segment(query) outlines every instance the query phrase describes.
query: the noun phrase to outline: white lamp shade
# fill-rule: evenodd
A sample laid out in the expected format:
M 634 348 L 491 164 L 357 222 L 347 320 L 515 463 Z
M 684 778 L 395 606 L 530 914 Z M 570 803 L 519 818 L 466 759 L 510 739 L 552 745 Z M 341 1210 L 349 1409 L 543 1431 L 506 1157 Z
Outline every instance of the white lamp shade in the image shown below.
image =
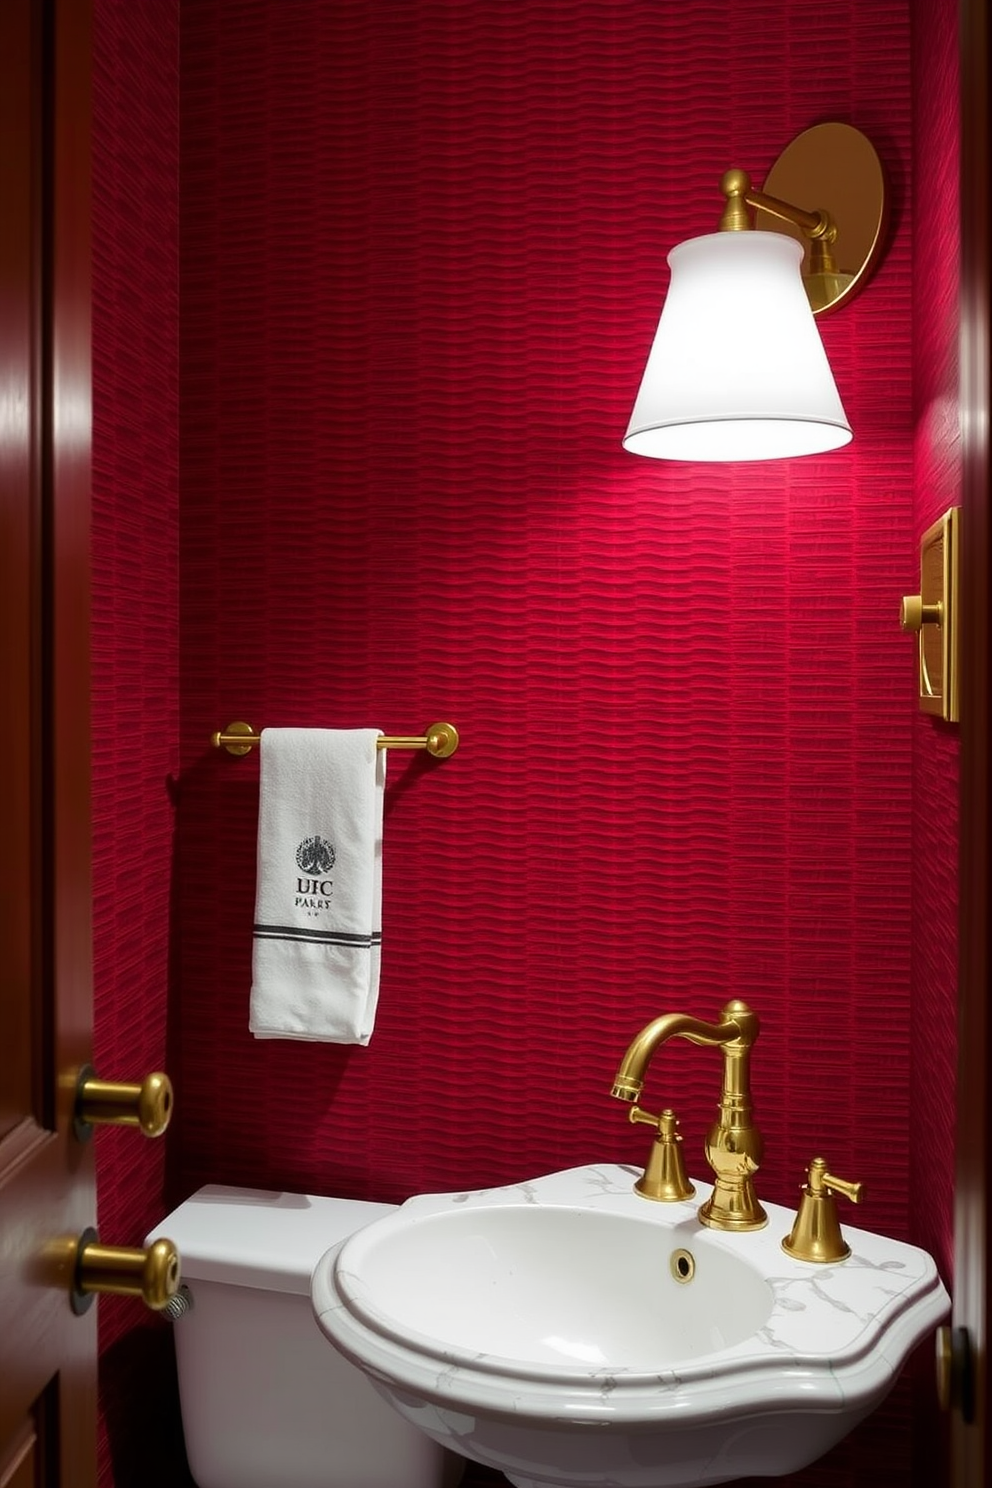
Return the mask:
M 671 283 L 624 442 L 630 452 L 657 458 L 700 461 L 750 461 L 819 453 L 844 446 L 852 435 L 801 279 L 802 246 L 786 234 L 749 230 L 720 232 L 685 241 L 670 252 Z

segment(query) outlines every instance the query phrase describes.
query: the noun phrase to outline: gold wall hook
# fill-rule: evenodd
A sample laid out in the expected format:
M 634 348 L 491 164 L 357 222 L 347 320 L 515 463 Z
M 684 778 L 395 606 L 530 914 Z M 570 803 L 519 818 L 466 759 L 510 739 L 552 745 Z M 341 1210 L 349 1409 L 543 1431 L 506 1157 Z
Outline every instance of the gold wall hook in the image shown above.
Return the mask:
M 439 722 L 429 726 L 423 735 L 381 736 L 376 741 L 378 749 L 424 750 L 435 759 L 447 759 L 457 751 L 460 740 L 457 728 L 448 722 Z M 233 756 L 245 756 L 260 742 L 260 734 L 254 731 L 251 725 L 242 721 L 234 721 L 224 730 L 214 732 L 211 736 L 211 745 L 216 748 L 223 748 Z
M 782 1248 L 795 1259 L 815 1263 L 838 1262 L 847 1258 L 851 1252 L 841 1233 L 834 1195 L 839 1192 L 853 1203 L 859 1203 L 864 1195 L 864 1185 L 835 1177 L 827 1171 L 825 1160 L 817 1156 L 810 1162 L 807 1183 L 803 1186 L 800 1204 L 792 1230 L 782 1242 Z
M 80 1070 L 77 1082 L 74 1115 L 77 1139 L 86 1140 L 93 1125 L 103 1124 L 137 1127 L 146 1137 L 158 1137 L 165 1132 L 171 1119 L 174 1099 L 171 1081 L 164 1072 L 153 1072 L 138 1083 L 104 1081 L 97 1077 L 92 1067 L 87 1066 Z
M 74 1310 L 81 1313 L 90 1305 L 94 1294 L 109 1294 L 140 1297 L 149 1309 L 161 1312 L 178 1289 L 181 1278 L 180 1258 L 175 1244 L 163 1236 L 145 1248 L 131 1248 L 102 1245 L 94 1229 L 89 1229 L 80 1236 L 76 1253 L 72 1298 Z
M 871 143 L 859 131 L 844 123 L 826 123 L 809 128 L 791 141 L 770 170 L 761 191 L 755 189 L 747 172 L 736 168 L 725 172 L 720 185 L 726 200 L 720 223 L 720 231 L 745 231 L 753 227 L 749 209 L 754 209 L 754 227 L 763 231 L 785 232 L 797 238 L 804 248 L 802 277 L 814 315 L 826 313 L 853 297 L 875 267 L 883 247 L 887 213 L 885 183 L 879 159 Z

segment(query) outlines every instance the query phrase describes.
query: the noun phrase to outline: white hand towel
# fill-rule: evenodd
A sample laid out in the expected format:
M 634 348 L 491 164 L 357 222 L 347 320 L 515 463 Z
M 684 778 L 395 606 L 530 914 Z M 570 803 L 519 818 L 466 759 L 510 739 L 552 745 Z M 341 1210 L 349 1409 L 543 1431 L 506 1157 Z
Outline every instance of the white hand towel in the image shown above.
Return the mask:
M 259 824 L 250 1029 L 255 1036 L 366 1045 L 371 1037 L 378 997 L 381 944 L 382 824 L 386 751 L 377 749 L 378 730 L 267 729 L 261 733 Z

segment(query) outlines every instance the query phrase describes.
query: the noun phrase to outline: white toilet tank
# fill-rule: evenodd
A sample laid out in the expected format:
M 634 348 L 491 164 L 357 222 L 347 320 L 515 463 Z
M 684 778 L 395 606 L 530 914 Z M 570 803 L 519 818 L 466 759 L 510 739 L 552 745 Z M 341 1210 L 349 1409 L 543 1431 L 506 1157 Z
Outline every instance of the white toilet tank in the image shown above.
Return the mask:
M 180 1251 L 183 1284 L 189 1289 L 193 1306 L 175 1321 L 175 1342 L 184 1433 L 190 1469 L 199 1488 L 455 1488 L 465 1461 L 452 1455 L 408 1424 L 379 1397 L 362 1373 L 336 1351 L 317 1327 L 308 1288 L 313 1267 L 326 1249 L 393 1209 L 393 1205 L 212 1185 L 202 1188 L 164 1220 L 148 1237 L 169 1236 Z

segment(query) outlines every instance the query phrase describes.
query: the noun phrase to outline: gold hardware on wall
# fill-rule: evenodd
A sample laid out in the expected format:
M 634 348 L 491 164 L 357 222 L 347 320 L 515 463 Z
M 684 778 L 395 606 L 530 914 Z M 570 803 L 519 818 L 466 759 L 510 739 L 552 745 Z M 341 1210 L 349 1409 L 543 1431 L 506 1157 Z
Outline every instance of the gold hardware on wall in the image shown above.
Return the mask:
M 873 145 L 862 133 L 845 123 L 829 122 L 811 127 L 789 142 L 764 179 L 763 191 L 750 194 L 755 210 L 754 228 L 790 233 L 803 245 L 804 255 L 801 274 L 814 315 L 827 314 L 841 307 L 857 294 L 876 267 L 884 246 L 888 212 L 883 169 Z M 801 213 L 787 204 L 800 201 L 818 211 Z
M 76 1250 L 71 1300 L 74 1312 L 82 1313 L 91 1305 L 93 1296 L 100 1293 L 140 1297 L 149 1309 L 159 1311 L 166 1307 L 179 1286 L 181 1277 L 180 1258 L 174 1242 L 162 1237 L 146 1248 L 131 1248 L 108 1246 L 100 1243 L 96 1231 L 89 1229 L 79 1239 Z
M 950 722 L 959 721 L 958 617 L 959 509 L 951 508 L 922 535 L 920 546 L 920 593 L 903 597 L 900 609 L 900 625 L 904 631 L 918 633 L 918 692 L 920 710 Z
M 825 1161 L 818 1156 L 811 1161 L 808 1171 L 808 1183 L 803 1186 L 801 1200 L 792 1231 L 782 1242 L 782 1248 L 795 1259 L 816 1263 L 838 1262 L 850 1256 L 850 1248 L 843 1239 L 837 1215 L 834 1194 L 841 1193 L 853 1203 L 859 1203 L 864 1193 L 863 1185 L 838 1178 L 827 1172 Z
M 158 1137 L 164 1133 L 170 1122 L 173 1106 L 173 1089 L 168 1076 L 161 1072 L 150 1073 L 139 1083 L 111 1082 L 98 1079 L 93 1069 L 87 1065 L 80 1072 L 77 1080 L 74 1122 L 77 1139 L 85 1141 L 92 1135 L 92 1126 L 102 1124 L 136 1127 L 147 1137 Z
M 428 727 L 424 735 L 412 736 L 380 736 L 376 742 L 378 749 L 424 750 L 434 758 L 446 759 L 455 753 L 459 744 L 459 734 L 454 725 L 446 722 L 438 722 Z M 223 748 L 233 756 L 242 756 L 247 754 L 259 743 L 260 735 L 253 730 L 251 725 L 242 721 L 230 723 L 226 730 L 218 731 L 211 736 L 211 743 L 216 748 Z
M 975 1419 L 974 1358 L 969 1331 L 966 1327 L 954 1327 L 946 1324 L 937 1330 L 935 1337 L 935 1354 L 936 1384 L 939 1404 L 944 1411 L 959 1411 L 965 1424 L 971 1424 Z

